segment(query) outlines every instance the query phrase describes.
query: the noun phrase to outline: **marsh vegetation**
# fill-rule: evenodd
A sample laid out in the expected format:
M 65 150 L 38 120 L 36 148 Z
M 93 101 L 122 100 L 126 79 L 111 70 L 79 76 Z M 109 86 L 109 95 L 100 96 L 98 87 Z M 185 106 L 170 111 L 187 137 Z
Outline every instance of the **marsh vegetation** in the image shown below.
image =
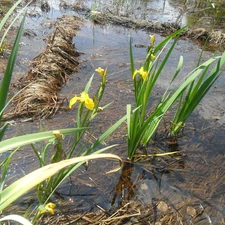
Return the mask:
M 1 80 L 0 97 L 0 116 L 1 122 L 0 137 L 1 169 L 0 202 L 1 220 L 14 220 L 26 224 L 79 224 L 190 224 L 224 224 L 224 172 L 223 125 L 224 109 L 220 110 L 220 114 L 212 115 L 205 121 L 196 110 L 210 106 L 211 100 L 207 105 L 207 96 L 213 97 L 224 84 L 224 73 L 225 53 L 219 51 L 205 54 L 204 49 L 214 46 L 223 47 L 223 41 L 215 42 L 211 35 L 212 30 L 201 27 L 206 33 L 200 38 L 196 38 L 198 45 L 188 43 L 185 50 L 186 41 L 180 39 L 190 37 L 191 26 L 184 27 L 182 16 L 189 13 L 203 11 L 205 15 L 217 16 L 217 20 L 212 24 L 214 28 L 220 24 L 223 13 L 219 13 L 223 2 L 211 2 L 199 1 L 194 4 L 171 1 L 154 2 L 146 1 L 103 1 L 77 1 L 72 3 L 68 1 L 44 1 L 26 2 L 18 1 L 1 21 L 1 53 L 8 62 Z M 30 68 L 18 76 L 17 71 L 24 56 L 31 56 L 24 51 L 32 48 L 31 55 L 39 51 L 30 61 Z M 9 44 L 7 35 L 13 29 L 17 31 L 14 44 Z M 185 55 L 190 46 L 201 49 L 187 59 Z M 173 6 L 173 16 L 166 13 Z M 145 26 L 140 27 L 140 21 L 145 21 Z M 161 12 L 161 20 L 155 21 Z M 153 27 L 159 22 L 159 30 Z M 38 40 L 45 37 L 45 43 Z M 3 8 L 8 6 L 1 2 Z M 43 46 L 37 49 L 40 42 Z M 223 36 L 222 28 L 219 32 Z M 174 12 L 177 16 L 174 21 Z M 213 106 L 217 106 L 216 100 Z M 29 22 L 25 23 L 26 17 Z

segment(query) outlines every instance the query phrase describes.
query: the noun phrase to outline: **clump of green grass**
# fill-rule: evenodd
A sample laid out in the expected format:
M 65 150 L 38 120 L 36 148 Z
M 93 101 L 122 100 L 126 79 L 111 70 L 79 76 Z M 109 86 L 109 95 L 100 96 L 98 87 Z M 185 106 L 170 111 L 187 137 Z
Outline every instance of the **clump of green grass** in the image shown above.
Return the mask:
M 127 131 L 128 157 L 131 161 L 137 149 L 142 146 L 146 146 L 155 132 L 167 111 L 179 100 L 179 103 L 174 117 L 172 121 L 169 136 L 171 137 L 177 135 L 181 128 L 183 127 L 184 123 L 223 71 L 222 68 L 225 58 L 225 53 L 221 56 L 213 57 L 207 61 L 198 66 L 186 76 L 186 79 L 173 91 L 169 93 L 167 89 L 155 106 L 150 107 L 154 109 L 149 114 L 149 102 L 151 102 L 151 98 L 152 92 L 161 73 L 163 73 L 163 70 L 176 44 L 177 40 L 176 36 L 180 34 L 184 28 L 182 28 L 164 40 L 155 47 L 154 48 L 155 40 L 154 36 L 151 36 L 151 42 L 148 48 L 147 56 L 143 65 L 138 69 L 134 70 L 134 62 L 131 42 L 130 45 L 130 53 L 131 71 L 134 87 L 134 95 L 136 104 L 133 111 L 130 104 L 127 105 Z M 180 72 L 183 64 L 183 57 L 181 56 L 173 76 L 169 84 L 172 84 Z M 161 54 L 165 47 L 173 38 L 175 38 L 171 46 L 162 60 L 161 58 Z M 214 62 L 216 64 L 210 73 L 209 71 Z
M 160 75 L 170 56 L 175 46 L 177 39 L 175 39 L 164 58 L 161 62 L 159 60 L 162 53 L 165 48 L 168 44 L 170 40 L 178 35 L 184 28 L 167 37 L 167 38 L 159 44 L 155 48 L 155 37 L 151 35 L 150 40 L 151 42 L 148 48 L 147 55 L 144 64 L 137 70 L 134 69 L 134 62 L 132 50 L 132 44 L 130 41 L 130 51 L 131 73 L 133 81 L 134 87 L 134 93 L 136 105 L 134 110 L 131 109 L 131 105 L 127 105 L 127 127 L 128 135 L 127 139 L 128 147 L 128 158 L 132 159 L 138 147 L 142 146 L 140 145 L 146 146 L 149 141 L 157 128 L 163 116 L 167 111 L 173 104 L 176 99 L 177 98 L 171 99 L 171 94 L 164 93 L 153 112 L 149 116 L 149 103 L 152 96 L 152 92 Z M 180 65 L 178 65 L 177 71 L 174 76 L 178 73 L 180 69 Z M 138 77 L 137 75 L 141 75 Z
M 176 112 L 171 122 L 171 126 L 169 135 L 173 137 L 176 136 L 183 127 L 185 122 L 207 93 L 212 86 L 224 71 L 223 66 L 225 62 L 225 51 L 221 56 L 215 57 L 210 59 L 204 63 L 198 66 L 192 71 L 188 75 L 185 82 L 188 82 L 189 78 L 191 80 L 190 84 L 185 89 L 182 94 L 179 98 L 177 107 Z M 213 64 L 215 64 L 213 68 Z

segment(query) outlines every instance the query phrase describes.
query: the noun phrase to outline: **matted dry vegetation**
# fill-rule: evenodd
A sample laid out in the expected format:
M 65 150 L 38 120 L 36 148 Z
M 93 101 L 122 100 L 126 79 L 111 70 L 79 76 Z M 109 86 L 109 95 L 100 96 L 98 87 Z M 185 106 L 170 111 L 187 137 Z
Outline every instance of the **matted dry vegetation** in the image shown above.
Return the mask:
M 138 29 L 142 29 L 144 30 L 162 34 L 167 35 L 171 34 L 181 28 L 177 23 L 172 23 L 164 22 L 166 23 L 155 22 L 143 20 L 135 20 L 131 18 L 118 16 L 109 13 L 95 12 L 90 12 L 91 16 L 91 17 L 96 23 L 103 24 L 111 23 L 112 24 L 124 26 L 129 28 Z M 215 30 L 209 31 L 207 29 L 203 28 L 190 28 L 182 32 L 181 36 L 190 39 L 194 40 L 205 41 L 207 40 L 212 43 L 218 45 L 225 45 L 225 35 L 223 32 Z
M 32 66 L 26 75 L 20 79 L 16 86 L 21 89 L 20 93 L 13 99 L 14 106 L 13 110 L 5 115 L 5 118 L 20 116 L 37 117 L 47 117 L 52 116 L 63 102 L 64 101 L 57 96 L 60 89 L 66 82 L 69 75 L 73 72 L 78 70 L 79 63 L 78 58 L 80 54 L 75 48 L 75 44 L 72 42 L 72 38 L 76 35 L 76 32 L 82 22 L 80 18 L 73 16 L 64 16 L 50 25 L 55 28 L 54 32 L 50 34 L 46 40 L 47 44 L 45 51 L 33 59 Z
M 188 38 L 203 41 L 207 40 L 211 42 L 212 43 L 219 45 L 225 45 L 225 34 L 223 32 L 214 30 L 210 32 L 208 31 L 204 28 L 193 28 L 195 29 L 190 29 L 183 33 L 183 36 L 186 36 Z

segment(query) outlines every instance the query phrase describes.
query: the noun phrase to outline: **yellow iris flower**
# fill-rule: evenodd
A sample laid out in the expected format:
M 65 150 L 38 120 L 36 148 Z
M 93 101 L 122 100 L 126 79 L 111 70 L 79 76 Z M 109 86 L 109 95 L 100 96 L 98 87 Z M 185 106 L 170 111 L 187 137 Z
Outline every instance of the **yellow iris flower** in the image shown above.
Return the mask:
M 143 65 L 139 70 L 135 70 L 133 74 L 133 80 L 137 74 L 140 74 L 142 78 L 144 81 L 147 80 L 148 76 L 148 72 L 144 70 L 144 69 Z
M 90 109 L 88 110 L 93 110 L 94 108 L 94 103 L 93 101 L 86 92 L 82 92 L 80 96 L 81 97 L 76 96 L 76 95 L 70 100 L 69 104 L 69 108 L 73 108 L 72 107 L 77 101 L 83 103 L 84 101 L 86 108 Z
M 40 207 L 38 208 L 41 208 L 39 212 L 41 214 L 48 212 L 50 212 L 53 216 L 54 212 L 54 208 L 56 207 L 56 204 L 49 202 L 51 203 L 49 203 L 44 206 L 43 205 Z
M 97 67 L 99 68 L 95 70 L 102 78 L 105 74 L 105 70 L 100 67 Z

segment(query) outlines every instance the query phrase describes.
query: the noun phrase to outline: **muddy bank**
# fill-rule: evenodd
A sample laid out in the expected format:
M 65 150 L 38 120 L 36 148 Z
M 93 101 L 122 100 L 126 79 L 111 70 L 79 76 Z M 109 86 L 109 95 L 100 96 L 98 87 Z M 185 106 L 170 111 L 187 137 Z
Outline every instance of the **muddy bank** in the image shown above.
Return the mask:
M 136 13 L 130 9 L 126 4 L 121 3 L 121 12 L 123 8 L 128 7 L 128 11 L 119 14 L 118 16 L 118 11 L 113 8 L 117 6 L 109 7 L 106 2 L 104 6 L 98 6 L 102 9 L 98 10 L 92 10 L 83 3 L 78 3 L 74 4 L 64 1 L 60 3 L 60 7 L 67 9 L 69 8 L 77 12 L 86 16 L 86 18 L 93 20 L 96 24 L 105 25 L 110 24 L 122 26 L 133 29 L 140 29 L 160 34 L 165 36 L 171 34 L 181 28 L 180 24 L 177 22 L 159 22 L 152 19 L 136 19 L 133 17 L 137 17 Z M 213 25 L 205 27 L 198 26 L 198 22 L 193 24 L 183 32 L 181 36 L 192 40 L 196 40 L 202 42 L 207 40 L 210 44 L 214 45 L 211 47 L 223 46 L 225 49 L 225 33 L 221 30 L 224 28 L 212 30 L 211 28 Z M 207 10 L 209 6 L 196 4 L 195 8 L 192 4 L 191 7 L 191 11 L 200 13 L 199 8 Z M 138 5 L 138 9 L 135 10 L 140 13 L 144 13 L 144 11 L 148 12 L 149 8 L 143 2 L 144 10 L 142 5 Z M 173 3 L 178 11 L 181 7 L 184 12 L 186 7 L 186 11 L 190 10 L 190 5 L 188 8 L 186 4 L 179 5 L 179 3 Z M 222 8 L 224 3 L 220 3 Z M 141 9 L 142 7 L 142 11 L 138 11 Z M 131 16 L 134 14 L 136 16 Z
M 17 96 L 13 99 L 13 110 L 5 114 L 4 119 L 20 116 L 35 117 L 48 117 L 54 114 L 63 102 L 58 95 L 59 90 L 66 82 L 71 73 L 78 70 L 79 63 L 78 58 L 80 54 L 75 48 L 75 44 L 72 42 L 72 38 L 76 35 L 76 32 L 82 22 L 80 18 L 73 16 L 63 16 L 50 26 L 55 28 L 55 31 L 47 37 L 46 41 L 47 45 L 45 51 L 33 59 L 32 66 L 26 75 L 21 78 L 18 83 L 12 84 L 21 90 Z
M 103 25 L 111 24 L 123 26 L 134 29 L 140 29 L 152 32 L 163 35 L 169 35 L 173 33 L 181 28 L 177 23 L 172 23 L 164 22 L 166 23 L 155 22 L 143 20 L 134 20 L 127 17 L 123 17 L 114 15 L 107 13 L 103 13 L 95 11 L 90 11 L 90 17 L 95 23 Z M 216 45 L 225 45 L 225 34 L 220 31 L 208 31 L 204 28 L 197 28 L 189 29 L 187 28 L 186 30 L 182 32 L 181 37 L 184 38 L 201 41 L 207 41 L 212 43 Z
M 123 26 L 134 29 L 143 29 L 148 31 L 157 32 L 155 33 L 169 34 L 174 32 L 180 28 L 179 24 L 173 23 L 164 23 L 156 22 L 141 20 L 134 20 L 127 17 L 123 17 L 114 15 L 107 13 L 103 13 L 95 11 L 91 11 L 90 13 L 90 17 L 95 23 L 103 25 L 111 24 Z
M 171 34 L 181 28 L 179 24 L 175 22 L 160 22 L 147 19 L 145 20 L 131 18 L 131 17 L 127 11 L 127 16 L 117 15 L 109 10 L 107 10 L 111 12 L 99 11 L 94 11 L 87 7 L 83 5 L 78 3 L 74 5 L 70 3 L 63 2 L 59 4 L 61 7 L 66 9 L 71 8 L 75 11 L 81 14 L 85 14 L 87 18 L 92 19 L 95 23 L 103 25 L 112 24 L 122 26 L 133 29 L 140 29 L 152 32 L 163 35 L 167 35 Z M 196 23 L 188 28 L 183 32 L 181 36 L 192 40 L 196 40 L 202 42 L 207 40 L 210 44 L 214 45 L 211 47 L 223 46 L 225 49 L 225 33 L 221 30 L 218 29 L 212 30 L 210 25 L 208 28 L 199 26 Z M 200 6 L 203 8 L 205 6 Z

